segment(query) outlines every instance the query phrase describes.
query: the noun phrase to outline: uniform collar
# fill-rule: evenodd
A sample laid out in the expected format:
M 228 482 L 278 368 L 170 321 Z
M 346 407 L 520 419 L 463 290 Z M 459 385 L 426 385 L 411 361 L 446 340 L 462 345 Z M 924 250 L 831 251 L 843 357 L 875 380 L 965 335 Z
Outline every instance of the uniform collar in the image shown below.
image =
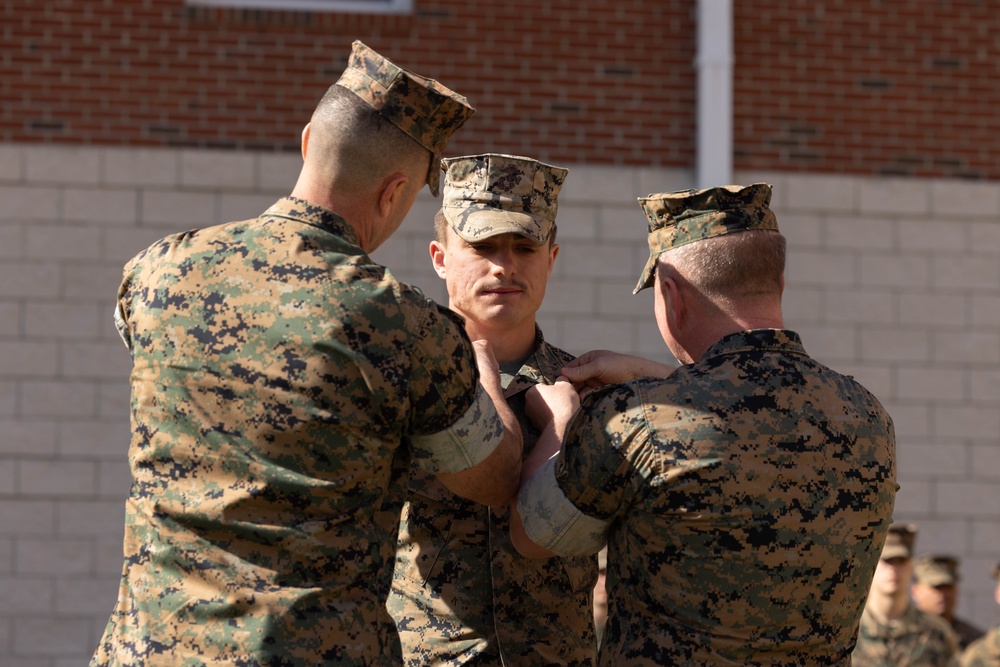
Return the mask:
M 354 245 L 359 245 L 359 240 L 356 232 L 342 217 L 327 208 L 302 199 L 290 196 L 286 196 L 280 199 L 263 213 L 260 217 L 275 217 L 288 219 L 307 224 L 326 230 L 343 238 Z

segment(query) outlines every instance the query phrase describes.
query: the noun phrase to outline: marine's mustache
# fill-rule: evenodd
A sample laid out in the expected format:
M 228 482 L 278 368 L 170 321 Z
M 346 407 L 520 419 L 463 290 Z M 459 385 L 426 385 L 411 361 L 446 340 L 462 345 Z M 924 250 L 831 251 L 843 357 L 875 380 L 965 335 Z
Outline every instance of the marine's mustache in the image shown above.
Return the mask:
M 525 283 L 516 279 L 512 279 L 507 281 L 496 281 L 491 283 L 485 284 L 480 287 L 480 292 L 490 291 L 505 288 L 516 288 L 520 290 L 525 291 L 527 287 Z

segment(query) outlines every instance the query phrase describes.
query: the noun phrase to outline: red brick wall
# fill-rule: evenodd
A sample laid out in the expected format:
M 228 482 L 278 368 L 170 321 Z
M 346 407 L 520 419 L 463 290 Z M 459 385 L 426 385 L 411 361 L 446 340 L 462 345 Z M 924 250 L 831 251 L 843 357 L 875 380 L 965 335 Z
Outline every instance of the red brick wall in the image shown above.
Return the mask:
M 1000 4 L 991 0 L 735 0 L 735 162 L 737 167 L 867 174 L 890 174 L 1000 179 Z
M 527 154 L 553 162 L 691 167 L 694 159 L 695 95 L 695 0 L 511 0 L 500 4 L 459 0 L 417 0 L 413 16 L 393 16 L 221 10 L 185 7 L 181 0 L 0 0 L 0 142 L 122 144 L 296 150 L 300 130 L 321 93 L 341 72 L 352 40 L 358 38 L 416 72 L 437 78 L 466 95 L 479 111 L 448 149 L 450 155 L 488 150 Z M 1000 179 L 1000 39 L 1000 13 L 992 0 L 735 0 L 735 168 Z

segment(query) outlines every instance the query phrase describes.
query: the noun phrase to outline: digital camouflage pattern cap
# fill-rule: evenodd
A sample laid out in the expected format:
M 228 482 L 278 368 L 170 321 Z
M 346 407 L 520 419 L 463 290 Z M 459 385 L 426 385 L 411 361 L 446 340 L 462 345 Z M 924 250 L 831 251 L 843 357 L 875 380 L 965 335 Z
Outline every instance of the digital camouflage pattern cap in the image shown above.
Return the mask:
M 769 207 L 772 187 L 764 182 L 747 186 L 729 185 L 697 190 L 693 189 L 651 195 L 637 198 L 648 220 L 648 242 L 650 254 L 633 294 L 652 285 L 657 259 L 664 252 L 690 243 L 728 234 L 756 230 L 778 230 L 776 217 Z
M 568 173 L 567 169 L 549 165 L 527 157 L 491 153 L 479 155 L 449 158 L 442 161 L 445 178 L 442 212 L 457 235 L 469 242 L 505 233 L 516 233 L 529 238 L 539 245 L 545 244 L 550 235 L 556 219 L 558 195 Z
M 885 542 L 880 557 L 881 559 L 886 560 L 894 558 L 912 558 L 914 544 L 917 531 L 916 525 L 908 524 L 894 524 L 889 527 Z
M 436 81 L 405 70 L 359 41 L 354 41 L 347 68 L 336 83 L 350 90 L 381 113 L 386 118 L 431 153 L 431 160 L 427 178 L 428 186 L 434 197 L 439 195 L 440 157 L 449 139 L 475 112 L 466 99 Z
M 914 567 L 914 573 L 917 581 L 932 587 L 947 585 L 955 585 L 959 579 L 958 572 L 958 561 L 954 557 L 942 555 L 925 555 L 917 560 Z

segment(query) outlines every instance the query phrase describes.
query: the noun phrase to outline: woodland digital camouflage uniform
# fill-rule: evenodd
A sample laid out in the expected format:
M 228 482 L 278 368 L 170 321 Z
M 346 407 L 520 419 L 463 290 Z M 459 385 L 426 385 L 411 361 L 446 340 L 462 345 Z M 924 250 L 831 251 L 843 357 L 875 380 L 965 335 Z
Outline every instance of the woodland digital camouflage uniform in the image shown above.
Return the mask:
M 407 665 L 592 665 L 596 656 L 596 643 L 591 594 L 598 574 L 595 556 L 533 560 L 519 556 L 509 538 L 510 509 L 492 509 L 461 499 L 428 474 L 414 469 L 400 530 L 400 544 L 388 608 L 398 627 Z M 523 235 L 541 246 L 549 240 L 557 213 L 557 197 L 568 170 L 518 156 L 486 154 L 446 159 L 443 163 L 446 173 L 442 209 L 454 232 L 469 242 L 509 232 Z M 521 423 L 525 456 L 532 450 L 539 434 L 524 415 L 524 393 L 537 383 L 551 384 L 573 356 L 545 342 L 537 326 L 534 351 L 513 374 L 501 372 L 506 399 Z
M 1000 667 L 1000 625 L 988 631 L 985 635 L 971 644 L 964 652 L 961 657 L 961 667 Z
M 879 623 L 867 613 L 861 617 L 857 645 L 853 653 L 853 666 L 858 667 L 895 667 L 903 664 L 909 667 L 953 667 L 958 665 L 959 650 L 956 636 L 944 619 L 920 611 L 910 603 L 903 616 L 890 627 Z
M 951 556 L 936 554 L 929 554 L 917 559 L 914 565 L 914 577 L 918 583 L 932 587 L 948 586 L 957 587 L 960 580 L 958 572 L 958 560 Z M 965 649 L 974 641 L 983 635 L 984 631 L 954 614 L 950 619 L 943 617 L 958 637 L 960 649 Z
M 399 630 L 407 665 L 592 665 L 597 649 L 592 610 L 592 590 L 598 576 L 595 556 L 527 560 L 515 551 L 509 537 L 510 508 L 492 509 L 466 501 L 448 491 L 437 480 L 423 472 L 414 470 L 401 526 L 400 543 L 389 608 Z M 572 355 L 545 343 L 538 331 L 538 348 L 515 375 L 501 374 L 506 398 L 521 422 L 526 455 L 535 444 L 538 433 L 524 415 L 524 392 L 536 383 L 551 384 Z
M 891 517 L 897 485 L 892 421 L 877 399 L 851 378 L 834 372 L 808 356 L 795 332 L 760 328 L 724 336 L 693 363 L 679 367 L 668 379 L 647 378 L 603 388 L 588 395 L 567 429 L 560 454 L 548 461 L 521 490 L 517 504 L 530 539 L 560 554 L 594 553 L 607 541 L 608 622 L 600 649 L 600 665 L 848 665 L 856 628 Z
M 398 665 L 399 639 L 383 605 L 390 587 L 399 518 L 411 456 L 432 472 L 458 472 L 483 461 L 502 439 L 503 428 L 492 403 L 480 386 L 474 352 L 460 320 L 373 262 L 361 248 L 356 232 L 331 210 L 287 196 L 256 219 L 168 236 L 128 262 L 118 296 L 115 322 L 132 355 L 132 441 L 129 453 L 133 482 L 126 508 L 123 572 L 118 600 L 91 665 Z M 422 96 L 433 95 L 438 108 L 464 107 L 464 99 L 435 84 L 420 91 L 399 81 L 413 76 L 396 68 L 394 82 L 379 98 L 365 91 L 357 93 L 374 108 L 420 105 Z M 439 125 L 402 129 L 418 143 L 437 146 Z M 357 42 L 350 66 L 370 69 L 381 58 Z

